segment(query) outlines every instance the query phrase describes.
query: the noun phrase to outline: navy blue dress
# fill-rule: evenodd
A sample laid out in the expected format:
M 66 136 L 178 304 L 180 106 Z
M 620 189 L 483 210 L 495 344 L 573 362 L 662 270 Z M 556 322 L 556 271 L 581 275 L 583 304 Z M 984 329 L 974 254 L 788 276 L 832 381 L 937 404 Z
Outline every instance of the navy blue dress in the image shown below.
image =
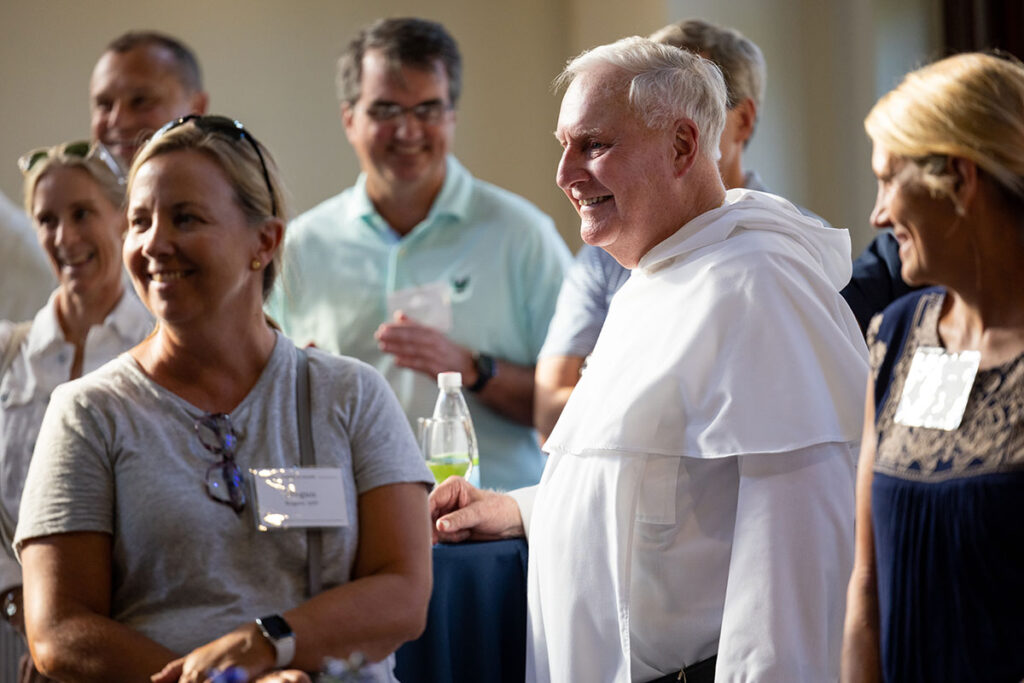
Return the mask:
M 893 420 L 913 354 L 919 346 L 941 346 L 936 328 L 946 292 L 935 287 L 902 297 L 872 322 L 868 335 L 874 379 L 878 446 L 872 486 L 872 512 L 877 568 L 883 678 L 887 682 L 952 681 L 1018 682 L 1024 679 L 1024 354 L 999 367 L 978 371 L 960 427 L 952 431 L 902 426 Z

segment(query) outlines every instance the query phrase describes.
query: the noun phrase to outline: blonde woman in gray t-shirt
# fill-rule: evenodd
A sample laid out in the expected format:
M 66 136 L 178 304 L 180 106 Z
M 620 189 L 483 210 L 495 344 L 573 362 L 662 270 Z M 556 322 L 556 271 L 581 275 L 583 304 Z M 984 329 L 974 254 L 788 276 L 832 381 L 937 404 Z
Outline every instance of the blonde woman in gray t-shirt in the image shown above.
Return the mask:
M 16 543 L 24 566 L 27 631 L 34 656 L 43 673 L 65 680 L 144 681 L 203 681 L 215 671 L 239 666 L 257 681 L 305 680 L 328 657 L 367 656 L 375 680 L 392 681 L 393 650 L 423 630 L 431 583 L 427 485 L 432 483 L 401 410 L 382 378 L 364 363 L 310 350 L 307 373 L 301 369 L 301 353 L 266 321 L 261 306 L 277 275 L 284 228 L 281 192 L 272 158 L 240 124 L 222 117 L 189 117 L 167 125 L 138 153 L 129 178 L 128 230 L 123 257 L 140 297 L 159 322 L 153 335 L 100 370 L 53 393 L 24 492 Z M 300 467 L 300 437 L 310 431 L 317 470 Z M 322 572 L 323 591 L 308 598 L 314 567 Z M 319 537 L 324 559 L 318 563 L 308 541 Z M 308 376 L 308 406 L 297 382 Z M 288 523 L 322 526 L 317 535 Z M 312 427 L 303 430 L 297 417 L 308 412 Z

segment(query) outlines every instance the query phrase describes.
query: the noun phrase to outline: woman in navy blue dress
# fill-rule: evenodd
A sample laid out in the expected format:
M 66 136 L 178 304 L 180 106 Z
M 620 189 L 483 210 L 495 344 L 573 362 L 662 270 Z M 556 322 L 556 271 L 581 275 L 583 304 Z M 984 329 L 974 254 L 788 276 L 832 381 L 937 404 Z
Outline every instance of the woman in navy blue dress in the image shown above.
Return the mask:
M 904 296 L 873 320 L 868 332 L 871 364 L 863 445 L 858 473 L 856 560 L 849 588 L 842 671 L 844 681 L 1021 681 L 1024 677 L 1024 67 L 1017 60 L 973 53 L 953 56 L 913 72 L 874 106 L 864 124 L 873 143 L 872 168 L 878 179 L 878 195 L 871 220 L 878 229 L 891 228 L 899 245 L 903 279 L 912 285 L 938 285 Z

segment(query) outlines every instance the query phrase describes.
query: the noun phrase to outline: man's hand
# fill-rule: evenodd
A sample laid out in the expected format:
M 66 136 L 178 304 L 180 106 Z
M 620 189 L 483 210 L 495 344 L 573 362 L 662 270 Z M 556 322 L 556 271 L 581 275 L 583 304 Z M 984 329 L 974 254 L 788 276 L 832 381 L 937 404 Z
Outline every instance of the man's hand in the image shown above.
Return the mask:
M 450 477 L 435 489 L 429 497 L 430 512 L 433 525 L 433 542 L 461 542 L 467 540 L 492 540 L 524 536 L 524 529 L 518 505 L 512 497 L 501 493 L 478 489 L 460 477 Z
M 382 352 L 393 354 L 396 365 L 414 370 L 435 378 L 441 372 L 456 371 L 462 373 L 464 385 L 471 384 L 475 377 L 476 372 L 471 351 L 453 342 L 442 332 L 414 321 L 401 311 L 397 311 L 394 316 L 394 321 L 380 325 L 374 335 Z
M 472 351 L 453 342 L 442 332 L 414 321 L 401 311 L 396 311 L 393 322 L 382 324 L 374 334 L 380 350 L 393 355 L 397 366 L 423 373 L 434 380 L 439 372 L 461 372 L 463 387 L 472 387 L 479 377 Z M 516 364 L 496 357 L 498 372 L 475 396 L 489 408 L 507 419 L 526 426 L 533 426 L 534 367 Z

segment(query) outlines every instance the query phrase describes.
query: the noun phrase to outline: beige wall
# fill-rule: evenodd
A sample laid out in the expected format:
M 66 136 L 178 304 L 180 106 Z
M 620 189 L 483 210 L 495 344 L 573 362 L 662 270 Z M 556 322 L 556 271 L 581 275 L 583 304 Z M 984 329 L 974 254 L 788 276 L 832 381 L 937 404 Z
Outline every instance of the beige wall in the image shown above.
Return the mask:
M 359 165 L 343 136 L 334 91 L 334 63 L 343 44 L 357 28 L 380 16 L 420 15 L 443 22 L 459 41 L 465 60 L 464 93 L 460 107 L 455 152 L 474 174 L 526 196 L 552 215 L 572 247 L 579 245 L 577 218 L 553 181 L 559 150 L 553 136 L 559 98 L 550 91 L 550 82 L 578 46 L 615 38 L 613 33 L 589 40 L 585 29 L 567 30 L 581 10 L 568 3 L 534 0 L 499 2 L 464 0 L 345 2 L 337 0 L 183 0 L 173 3 L 118 0 L 85 3 L 78 0 L 3 0 L 0 4 L 0 24 L 8 29 L 0 48 L 0 115 L 5 133 L 0 138 L 0 189 L 20 204 L 21 177 L 14 164 L 18 154 L 35 147 L 88 136 L 87 83 L 93 64 L 110 38 L 132 28 L 154 28 L 176 35 L 192 46 L 200 57 L 213 112 L 227 114 L 242 121 L 273 151 L 292 194 L 292 213 L 301 212 L 353 182 Z
M 95 60 L 111 37 L 131 28 L 156 28 L 184 38 L 200 55 L 213 111 L 239 118 L 274 152 L 291 192 L 293 213 L 301 212 L 353 182 L 359 168 L 341 130 L 333 84 L 335 60 L 345 39 L 358 27 L 379 16 L 421 15 L 447 24 L 459 42 L 465 58 L 465 82 L 455 152 L 475 174 L 524 195 L 552 215 L 572 248 L 579 246 L 578 221 L 553 181 L 559 150 L 552 135 L 559 101 L 549 84 L 567 59 L 585 48 L 631 34 L 647 34 L 670 20 L 699 16 L 738 27 L 763 47 L 769 67 L 768 99 L 747 157 L 771 187 L 854 232 L 857 248 L 871 238 L 866 223 L 873 195 L 868 146 L 859 123 L 879 91 L 933 50 L 936 0 L 859 0 L 839 3 L 799 0 L 637 0 L 627 3 L 604 0 L 461 0 L 350 2 L 339 0 L 180 0 L 174 3 L 121 0 L 86 2 L 79 0 L 1 0 L 0 25 L 7 29 L 0 47 L 0 190 L 20 201 L 21 178 L 14 164 L 18 155 L 30 148 L 88 136 L 87 82 Z

